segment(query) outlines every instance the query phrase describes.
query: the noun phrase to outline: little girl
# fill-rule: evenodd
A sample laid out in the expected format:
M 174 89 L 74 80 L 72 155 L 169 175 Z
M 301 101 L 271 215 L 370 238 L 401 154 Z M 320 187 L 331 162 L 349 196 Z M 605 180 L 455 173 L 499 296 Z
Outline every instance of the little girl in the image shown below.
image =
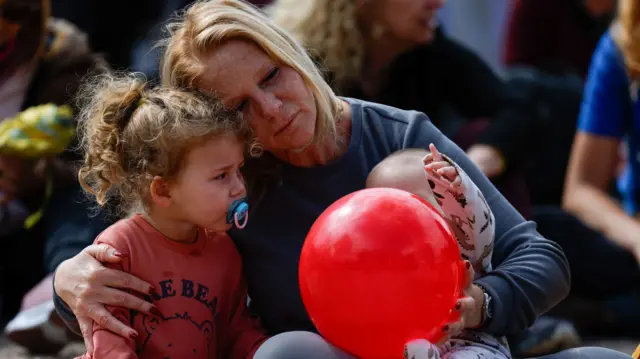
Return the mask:
M 495 233 L 494 216 L 481 192 L 461 168 L 431 145 L 429 151 L 421 149 L 409 149 L 397 152 L 386 158 L 373 169 L 367 180 L 367 187 L 388 187 L 401 189 L 417 195 L 432 204 L 434 208 L 440 212 L 448 223 L 458 242 L 463 258 L 469 261 L 476 277 L 484 275 L 491 270 L 491 261 Z M 495 359 L 510 359 L 511 355 L 505 338 L 498 338 L 482 332 L 463 328 L 458 324 L 458 329 L 446 333 L 453 337 L 439 348 L 425 340 L 419 340 L 409 343 L 406 348 L 405 357 L 415 359 L 474 359 L 478 358 Z M 483 308 L 483 322 L 489 314 L 487 308 Z M 484 298 L 488 305 L 489 298 Z
M 85 158 L 79 177 L 81 184 L 103 207 L 112 202 L 129 216 L 106 229 L 96 240 L 114 247 L 124 259 L 121 264 L 113 267 L 130 273 L 152 284 L 157 291 L 147 299 L 154 303 L 153 316 L 127 309 L 107 307 L 113 314 L 136 331 L 130 338 L 123 338 L 94 323 L 93 352 L 84 354 L 86 358 L 203 358 L 251 358 L 258 347 L 266 338 L 257 321 L 250 316 L 246 307 L 246 292 L 239 255 L 226 232 L 235 223 L 241 227 L 246 219 L 245 186 L 241 172 L 245 142 L 248 132 L 236 116 L 226 112 L 202 95 L 161 88 L 147 89 L 145 83 L 132 75 L 116 77 L 102 77 L 86 86 L 84 97 L 87 101 L 81 113 L 80 127 Z

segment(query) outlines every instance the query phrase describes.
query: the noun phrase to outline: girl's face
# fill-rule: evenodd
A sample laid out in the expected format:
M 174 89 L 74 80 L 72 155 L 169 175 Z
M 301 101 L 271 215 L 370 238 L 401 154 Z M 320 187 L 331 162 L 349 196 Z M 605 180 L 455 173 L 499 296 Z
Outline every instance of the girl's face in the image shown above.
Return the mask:
M 191 149 L 184 159 L 184 165 L 176 180 L 169 187 L 171 202 L 170 208 L 177 220 L 192 224 L 218 232 L 228 231 L 232 226 L 226 222 L 227 212 L 234 201 L 246 197 L 245 183 L 241 171 L 244 161 L 243 154 L 244 146 L 240 140 L 231 136 L 227 137 L 217 137 Z
M 317 112 L 313 94 L 298 72 L 288 66 L 283 66 L 272 59 L 256 45 L 248 41 L 232 40 L 217 48 L 204 62 L 204 75 L 199 85 L 203 90 L 212 92 L 223 101 L 225 107 L 238 110 L 249 123 L 257 139 L 268 152 L 285 157 L 287 152 L 303 148 L 313 140 L 315 132 Z

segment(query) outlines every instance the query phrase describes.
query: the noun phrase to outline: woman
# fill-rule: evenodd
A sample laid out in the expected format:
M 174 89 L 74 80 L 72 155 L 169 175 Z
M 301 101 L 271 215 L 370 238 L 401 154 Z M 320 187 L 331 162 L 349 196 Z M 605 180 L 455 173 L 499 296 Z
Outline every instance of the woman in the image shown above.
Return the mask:
M 588 272 L 576 284 L 593 287 L 593 274 L 598 274 L 601 295 L 609 297 L 622 292 L 639 289 L 640 283 L 640 222 L 638 218 L 640 207 L 640 117 L 638 97 L 638 81 L 640 77 L 640 4 L 633 0 L 620 0 L 617 18 L 609 31 L 604 34 L 593 57 L 584 95 L 579 122 L 568 170 L 563 207 L 580 219 L 589 227 L 602 235 L 589 242 L 579 245 L 586 250 L 582 255 L 586 257 L 597 249 L 603 255 L 597 260 L 600 264 L 594 267 L 591 261 L 583 265 Z M 618 179 L 618 188 L 622 196 L 621 204 L 609 194 L 610 184 L 616 175 L 621 143 L 625 145 L 625 167 Z M 613 282 L 607 278 L 617 278 Z
M 251 189 L 254 212 L 247 227 L 231 234 L 244 260 L 252 305 L 271 334 L 281 333 L 259 349 L 256 358 L 349 358 L 316 334 L 300 298 L 297 269 L 300 251 L 307 232 L 318 215 L 338 198 L 364 187 L 369 171 L 386 156 L 402 148 L 426 148 L 430 142 L 459 164 L 485 194 L 496 217 L 495 272 L 471 284 L 467 291 L 472 300 L 465 312 L 468 326 L 479 326 L 486 332 L 501 335 L 522 330 L 566 295 L 569 287 L 568 265 L 560 248 L 536 233 L 535 224 L 526 222 L 496 190 L 460 149 L 438 131 L 424 114 L 356 100 L 336 97 L 302 47 L 286 32 L 276 26 L 256 9 L 239 0 L 198 1 L 186 11 L 183 20 L 174 26 L 165 56 L 162 77 L 165 84 L 180 87 L 197 87 L 218 96 L 227 107 L 239 110 L 251 126 L 260 144 L 253 152 L 265 151 L 263 155 L 247 165 L 250 178 L 257 178 Z M 118 262 L 121 255 L 108 247 L 92 246 L 59 267 L 54 281 L 60 312 L 73 321 L 73 314 L 62 305 L 65 301 L 79 317 L 85 336 L 92 320 L 124 336 L 131 335 L 131 329 L 108 314 L 103 304 L 124 306 L 148 313 L 152 310 L 151 304 L 117 288 L 149 293 L 153 287 L 144 281 L 103 267 L 99 261 Z M 601 349 L 593 349 L 592 358 L 629 358 Z M 573 351 L 552 358 L 573 358 Z
M 295 35 L 324 67 L 327 71 L 326 77 L 338 95 L 357 98 L 400 108 L 424 112 L 447 135 L 466 152 L 468 156 L 526 219 L 530 215 L 529 198 L 520 166 L 527 156 L 527 142 L 537 125 L 529 103 L 510 95 L 505 85 L 486 63 L 472 51 L 446 36 L 437 22 L 437 12 L 444 5 L 445 0 L 388 0 L 380 1 L 358 0 L 276 0 L 266 10 L 276 23 Z

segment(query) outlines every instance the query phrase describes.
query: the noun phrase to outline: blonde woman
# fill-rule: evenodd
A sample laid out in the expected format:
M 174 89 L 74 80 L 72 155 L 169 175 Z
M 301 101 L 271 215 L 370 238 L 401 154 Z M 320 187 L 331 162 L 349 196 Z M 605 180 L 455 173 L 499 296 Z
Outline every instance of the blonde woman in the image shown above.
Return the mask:
M 326 77 L 337 94 L 406 109 L 418 110 L 428 115 L 435 125 L 464 150 L 470 158 L 525 218 L 530 216 L 529 197 L 521 171 L 527 142 L 537 125 L 529 104 L 509 96 L 506 86 L 484 61 L 471 50 L 449 38 L 439 26 L 437 13 L 446 0 L 276 0 L 266 8 L 267 13 L 279 25 L 292 32 L 326 71 Z
M 218 97 L 226 107 L 240 112 L 251 127 L 258 143 L 252 150 L 253 155 L 262 155 L 246 164 L 253 211 L 248 225 L 241 231 L 232 230 L 230 234 L 241 254 L 252 306 L 272 336 L 259 348 L 254 359 L 332 359 L 353 357 L 328 343 L 317 334 L 300 298 L 298 282 L 298 258 L 307 232 L 318 215 L 338 198 L 362 188 L 372 168 L 393 152 L 406 148 L 426 148 L 431 143 L 460 166 L 485 195 L 495 216 L 496 234 L 493 265 L 495 271 L 471 283 L 466 289 L 467 296 L 459 302 L 462 320 L 441 328 L 450 336 L 466 327 L 499 336 L 524 329 L 563 298 L 569 290 L 568 265 L 560 247 L 537 234 L 534 223 L 525 221 L 460 149 L 441 133 L 423 113 L 404 110 L 335 95 L 300 44 L 255 8 L 240 0 L 196 1 L 172 28 L 162 68 L 162 79 L 165 84 L 182 88 L 198 88 Z M 106 268 L 101 262 L 118 263 L 123 260 L 109 245 L 91 246 L 58 268 L 55 279 L 58 309 L 71 323 L 79 321 L 86 338 L 93 321 L 123 336 L 135 335 L 133 329 L 110 314 L 103 306 L 114 305 L 149 313 L 153 305 L 126 290 L 144 293 L 174 293 L 165 282 L 147 282 L 123 272 Z M 565 352 L 549 358 L 629 358 L 621 353 L 596 348 Z M 429 343 L 421 342 L 426 354 L 433 348 Z M 84 341 L 91 347 L 91 339 Z
M 638 215 L 640 211 L 640 105 L 639 99 L 640 61 L 640 4 L 635 0 L 620 0 L 617 17 L 609 31 L 603 35 L 593 56 L 584 95 L 578 126 L 567 175 L 563 206 L 590 227 L 601 234 L 603 238 L 580 245 L 590 249 L 600 245 L 599 253 L 610 253 L 599 266 L 600 278 L 616 278 L 617 292 L 635 290 L 640 287 L 640 223 Z M 610 184 L 616 178 L 622 202 L 609 195 Z M 619 176 L 615 175 L 620 161 L 620 152 L 623 152 L 624 168 Z M 611 290 L 602 296 L 610 297 L 616 293 Z M 592 267 L 592 261 L 586 260 L 585 266 Z M 619 151 L 622 144 L 624 151 Z

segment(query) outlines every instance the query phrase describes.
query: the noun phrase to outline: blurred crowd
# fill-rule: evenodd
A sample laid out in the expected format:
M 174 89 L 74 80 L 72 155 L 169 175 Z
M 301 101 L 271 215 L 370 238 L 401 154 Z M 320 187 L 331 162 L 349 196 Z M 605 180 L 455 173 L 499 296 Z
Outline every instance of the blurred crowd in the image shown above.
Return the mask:
M 640 223 L 634 208 L 640 204 L 633 187 L 633 162 L 639 161 L 625 139 L 628 131 L 599 131 L 589 120 L 599 109 L 593 98 L 598 96 L 592 68 L 598 51 L 613 30 L 617 11 L 616 0 L 508 0 L 506 20 L 501 32 L 500 72 L 472 47 L 448 34 L 448 22 L 425 24 L 438 28 L 432 38 L 419 38 L 405 20 L 423 0 L 380 0 L 381 6 L 360 8 L 364 0 L 251 0 L 304 43 L 340 96 L 353 97 L 426 113 L 439 129 L 457 143 L 521 214 L 537 223 L 539 232 L 563 246 L 572 268 L 572 294 L 562 303 L 523 334 L 509 338 L 514 354 L 523 357 L 543 354 L 579 344 L 583 336 L 640 336 Z M 122 69 L 142 72 L 150 79 L 157 79 L 161 48 L 155 45 L 163 36 L 163 22 L 192 2 L 188 0 L 95 0 L 0 0 L 0 325 L 11 339 L 36 352 L 55 351 L 70 341 L 79 339 L 68 331 L 53 311 L 51 279 L 58 264 L 78 253 L 115 219 L 94 211 L 77 182 L 75 165 L 78 159 L 74 135 L 75 94 L 85 74 Z M 447 20 L 456 21 L 456 13 L 448 12 Z M 614 111 L 606 116 L 628 116 Z

